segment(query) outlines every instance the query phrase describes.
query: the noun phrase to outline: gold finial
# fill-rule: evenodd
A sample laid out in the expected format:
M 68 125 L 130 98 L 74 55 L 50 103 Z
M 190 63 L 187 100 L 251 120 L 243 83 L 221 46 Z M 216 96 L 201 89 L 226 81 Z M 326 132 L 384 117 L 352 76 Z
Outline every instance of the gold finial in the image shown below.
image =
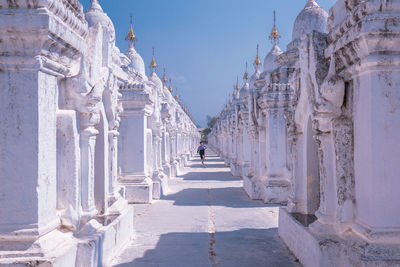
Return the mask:
M 233 91 L 232 96 L 235 97 L 236 96 L 236 92 L 234 91 Z
M 257 43 L 257 52 L 255 62 L 254 60 L 254 65 L 257 67 L 261 65 L 261 62 L 259 58 L 259 46 Z
M 279 41 L 280 37 L 280 36 L 276 26 L 276 13 L 275 11 L 273 12 L 274 16 L 274 24 L 273 29 L 269 37 L 270 40 L 273 41 L 274 46 L 275 44 L 276 46 Z
M 177 91 L 178 93 L 178 88 L 176 88 L 176 92 L 174 97 L 176 101 L 178 99 L 178 95 Z
M 156 64 L 154 53 L 155 55 L 154 50 L 154 46 L 152 49 L 153 52 L 152 53 L 153 55 L 152 60 L 150 64 L 150 69 L 151 67 L 152 72 L 155 72 L 155 70 L 157 67 L 157 62 Z
M 239 86 L 238 77 L 237 75 L 237 81 L 235 87 L 236 90 L 239 90 Z
M 163 75 L 162 80 L 164 84 L 164 86 L 167 82 L 168 81 L 166 75 L 166 68 L 164 63 L 163 68 Z
M 129 41 L 130 41 L 131 45 L 132 46 L 136 45 L 135 44 L 136 37 L 133 30 L 133 20 L 132 18 L 133 16 L 131 12 L 130 17 L 130 29 L 128 35 L 126 36 L 126 40 Z
M 229 97 L 229 102 L 227 103 L 232 104 L 230 96 Z
M 173 89 L 171 83 L 171 79 L 169 79 L 169 88 L 168 88 L 171 93 L 172 93 Z
M 243 79 L 247 81 L 249 77 L 248 70 L 248 64 L 246 61 L 246 70 L 244 74 Z

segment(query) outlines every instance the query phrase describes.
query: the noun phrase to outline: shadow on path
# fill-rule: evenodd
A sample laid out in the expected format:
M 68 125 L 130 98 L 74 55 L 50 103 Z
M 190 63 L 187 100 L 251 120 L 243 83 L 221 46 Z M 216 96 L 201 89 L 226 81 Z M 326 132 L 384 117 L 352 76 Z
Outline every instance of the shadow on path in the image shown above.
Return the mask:
M 125 267 L 236 267 L 284 267 L 299 266 L 294 257 L 278 237 L 278 219 L 279 205 L 269 205 L 262 202 L 251 200 L 244 191 L 241 179 L 231 175 L 229 170 L 215 154 L 207 157 L 208 168 L 202 168 L 199 157 L 192 158 L 179 177 L 170 181 L 170 192 L 159 201 L 155 201 L 150 205 L 137 206 L 135 219 L 136 237 L 114 261 L 112 266 Z
M 207 206 L 207 194 L 210 192 L 212 196 L 212 206 L 222 206 L 234 208 L 243 208 L 266 207 L 277 207 L 280 205 L 271 205 L 265 204 L 261 201 L 250 200 L 242 188 L 238 187 L 225 187 L 221 188 L 192 188 L 184 189 L 174 194 L 167 195 L 162 199 L 174 201 L 174 205 L 183 206 Z
M 194 168 L 200 168 L 206 170 L 208 168 L 225 168 L 227 167 L 223 164 L 211 164 L 208 162 L 206 162 L 206 168 L 204 168 L 204 167 L 201 163 L 195 164 L 193 164 L 189 167 Z M 201 160 L 197 161 L 200 162 L 200 161 Z
M 221 171 L 217 172 L 205 172 L 201 173 L 195 172 L 190 172 L 184 175 L 180 176 L 179 177 L 179 178 L 183 178 L 183 180 L 202 181 L 240 181 L 241 179 L 237 177 L 233 177 L 229 172 L 224 171 Z
M 288 257 L 287 250 L 279 239 L 277 232 L 277 228 L 263 229 L 245 229 L 247 228 L 233 231 L 219 232 L 215 234 L 216 242 L 212 248 L 209 242 L 209 233 L 170 233 L 161 235 L 159 241 L 154 249 L 147 250 L 142 258 L 137 258 L 132 262 L 119 264 L 118 267 L 180 267 L 197 267 L 212 266 L 209 259 L 212 257 L 218 266 L 234 267 L 251 266 L 257 267 L 261 266 L 270 267 L 287 267 L 296 265 L 295 258 L 291 256 Z

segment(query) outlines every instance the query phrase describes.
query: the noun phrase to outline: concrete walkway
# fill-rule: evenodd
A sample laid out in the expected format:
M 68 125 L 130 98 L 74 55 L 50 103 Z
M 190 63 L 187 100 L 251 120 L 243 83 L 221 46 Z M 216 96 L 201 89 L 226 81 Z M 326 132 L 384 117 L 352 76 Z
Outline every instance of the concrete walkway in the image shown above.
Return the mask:
M 147 205 L 135 205 L 135 221 L 136 237 L 113 262 L 112 266 L 125 267 L 142 267 L 159 266 L 163 267 L 222 266 L 232 267 L 237 266 L 277 266 L 281 267 L 290 266 L 300 266 L 279 238 L 277 233 L 278 217 L 278 207 L 249 199 L 242 188 L 242 181 L 231 176 L 228 169 L 216 155 L 207 156 L 207 168 L 202 168 L 199 159 L 192 160 L 179 177 L 171 181 L 169 194 L 162 199 Z

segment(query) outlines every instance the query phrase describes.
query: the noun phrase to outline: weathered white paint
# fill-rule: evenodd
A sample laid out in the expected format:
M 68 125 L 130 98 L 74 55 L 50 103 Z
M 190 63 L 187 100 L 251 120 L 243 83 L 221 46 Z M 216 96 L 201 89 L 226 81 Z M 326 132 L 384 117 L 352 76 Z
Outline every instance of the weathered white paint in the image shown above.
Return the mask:
M 115 256 L 133 235 L 133 209 L 127 202 L 149 202 L 168 190 L 168 180 L 196 146 L 200 135 L 186 109 L 178 103 L 154 72 L 147 79 L 143 61 L 132 45 L 125 56 L 115 45 L 115 30 L 111 20 L 103 11 L 97 0 L 93 0 L 86 14 L 78 0 L 54 1 L 14 2 L 0 0 L 0 85 L 3 90 L 0 99 L 0 171 L 0 265 L 34 265 L 36 261 L 53 266 L 104 266 Z M 172 143 L 178 145 L 171 150 Z
M 248 104 L 251 147 L 250 175 L 244 176 L 244 188 L 251 198 L 270 202 L 287 201 L 287 207 L 281 210 L 279 230 L 280 236 L 305 266 L 397 266 L 400 260 L 400 207 L 389 203 L 397 203 L 399 182 L 396 166 L 399 161 L 399 102 L 400 72 L 398 40 L 400 36 L 399 19 L 400 4 L 396 1 L 358 1 L 338 0 L 328 14 L 318 6 L 315 0 L 309 0 L 296 19 L 293 30 L 292 40 L 282 54 L 275 47 L 265 59 L 264 72 L 259 75 L 253 75 Z M 223 110 L 209 137 L 211 146 L 224 158 L 229 157 L 229 162 L 235 162 L 243 156 L 235 154 L 228 156 L 229 147 L 222 142 L 232 137 L 232 124 L 238 113 L 238 103 L 234 102 Z M 274 49 L 276 56 L 272 57 Z

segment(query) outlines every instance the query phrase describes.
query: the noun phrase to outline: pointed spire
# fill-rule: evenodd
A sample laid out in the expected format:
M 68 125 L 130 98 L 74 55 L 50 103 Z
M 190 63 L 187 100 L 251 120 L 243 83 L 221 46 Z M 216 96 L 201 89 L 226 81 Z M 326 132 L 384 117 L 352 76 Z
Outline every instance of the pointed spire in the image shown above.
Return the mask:
M 164 85 L 165 86 L 168 80 L 167 81 L 166 72 L 166 68 L 164 63 L 163 68 L 163 74 L 162 81 Z
M 173 89 L 171 83 L 171 79 L 169 79 L 169 88 L 168 89 L 171 93 L 172 95 Z
M 126 40 L 130 42 L 130 46 L 133 47 L 135 45 L 136 37 L 133 30 L 133 16 L 131 12 L 130 15 L 130 29 L 128 35 L 126 36 Z M 93 1 L 98 1 L 96 0 L 95 0 Z
M 174 99 L 175 98 L 177 101 L 178 97 L 178 88 L 176 88 L 175 93 Z
M 276 11 L 273 12 L 274 18 L 274 25 L 271 33 L 269 37 L 269 38 L 273 43 L 275 47 L 278 44 L 280 37 L 279 33 L 276 26 Z
M 249 79 L 248 68 L 248 64 L 246 61 L 246 70 L 244 74 L 243 78 L 247 83 L 248 77 Z
M 236 82 L 235 88 L 238 92 L 239 89 L 239 85 L 238 76 L 237 77 L 237 81 Z
M 150 68 L 152 72 L 153 73 L 154 73 L 156 68 L 157 68 L 157 64 L 155 60 L 155 52 L 154 52 L 155 50 L 153 46 L 152 51 L 153 51 L 152 54 L 153 55 L 152 60 L 150 64 Z
M 228 101 L 229 105 L 232 104 L 231 99 L 229 94 L 229 103 Z
M 259 58 L 259 46 L 257 43 L 257 52 L 255 62 L 254 60 L 254 65 L 256 68 L 261 65 L 261 60 Z

